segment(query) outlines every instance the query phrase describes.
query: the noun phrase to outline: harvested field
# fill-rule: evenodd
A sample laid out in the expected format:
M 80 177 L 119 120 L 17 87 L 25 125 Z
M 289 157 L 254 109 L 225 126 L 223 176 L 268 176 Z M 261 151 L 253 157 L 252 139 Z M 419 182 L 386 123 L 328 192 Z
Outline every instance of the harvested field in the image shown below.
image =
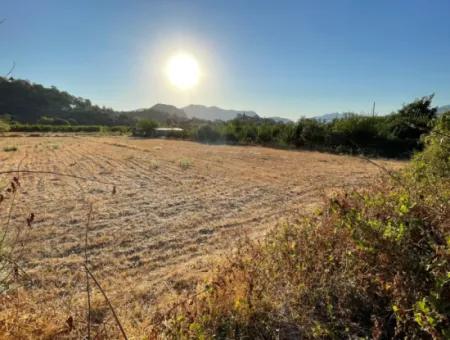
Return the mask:
M 78 328 L 85 327 L 85 275 L 83 269 L 85 227 L 90 204 L 93 210 L 89 233 L 88 252 L 92 270 L 112 301 L 129 334 L 137 337 L 149 333 L 149 316 L 179 292 L 193 288 L 196 281 L 205 277 L 213 258 L 230 250 L 237 239 L 246 235 L 257 238 L 279 221 L 293 218 L 310 210 L 321 201 L 324 193 L 343 186 L 359 186 L 369 182 L 381 170 L 368 162 L 356 157 L 333 155 L 315 152 L 286 151 L 259 147 L 211 146 L 182 141 L 132 139 L 125 137 L 12 137 L 0 139 L 0 171 L 18 169 L 46 171 L 76 175 L 86 179 L 43 174 L 24 173 L 19 176 L 21 184 L 11 222 L 12 231 L 26 224 L 25 219 L 32 212 L 36 215 L 32 228 L 26 228 L 15 252 L 21 252 L 21 265 L 28 275 L 17 294 L 0 298 L 0 330 L 15 335 L 39 336 L 65 334 L 67 317 L 72 316 Z M 98 292 L 93 297 L 93 310 L 97 323 L 112 323 L 112 318 Z M 386 168 L 400 168 L 403 162 L 376 160 Z M 5 223 L 8 205 L 1 205 L 1 222 Z M 1 183 L 8 183 L 12 175 L 2 175 Z M 17 147 L 16 151 L 3 151 L 9 146 Z M 19 307 L 21 315 L 14 315 Z

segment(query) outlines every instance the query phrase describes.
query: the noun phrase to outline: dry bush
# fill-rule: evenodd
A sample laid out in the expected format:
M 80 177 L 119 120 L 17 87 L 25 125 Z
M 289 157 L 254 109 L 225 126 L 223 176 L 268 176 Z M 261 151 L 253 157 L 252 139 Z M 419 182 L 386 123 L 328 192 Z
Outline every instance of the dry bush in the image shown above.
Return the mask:
M 34 271 L 33 278 L 22 276 L 22 283 L 28 289 L 15 289 L 11 284 L 9 291 L 1 297 L 0 306 L 0 333 L 3 337 L 16 338 L 82 338 L 86 336 L 88 328 L 87 315 L 90 311 L 91 338 L 120 338 L 120 332 L 105 298 L 91 280 L 91 308 L 87 307 L 87 297 L 84 293 L 85 280 L 82 254 L 83 240 L 78 244 L 72 245 L 74 249 L 81 249 L 81 253 L 77 257 L 67 256 L 68 258 L 58 258 L 59 262 L 57 268 L 51 267 L 58 262 L 52 262 L 41 272 Z M 225 272 L 221 272 L 216 280 L 206 287 L 202 287 L 197 299 L 191 297 L 188 301 L 180 300 L 169 314 L 174 315 L 182 314 L 182 310 L 189 310 L 189 304 L 199 307 L 197 316 L 205 320 L 209 317 L 206 309 L 202 311 L 201 306 L 197 300 L 203 299 L 205 295 L 215 292 L 220 298 L 216 301 L 217 307 L 214 322 L 220 326 L 220 322 L 228 323 L 221 313 L 231 306 L 243 314 L 243 319 L 235 319 L 240 322 L 249 316 L 249 322 L 254 318 L 264 320 L 263 315 L 267 320 L 266 334 L 272 334 L 270 321 L 273 315 L 277 317 L 278 310 L 271 305 L 271 301 L 288 306 L 283 311 L 288 307 L 289 298 L 284 298 L 279 303 L 274 297 L 282 296 L 286 291 L 287 296 L 296 296 L 297 292 L 291 287 L 285 285 L 287 279 L 282 278 L 288 275 L 275 268 L 270 271 L 269 263 L 276 263 L 283 267 L 283 263 L 278 260 L 279 254 L 271 254 L 272 258 L 267 256 L 271 248 L 264 246 L 255 246 L 249 241 L 241 245 L 239 252 L 230 258 L 230 265 L 224 265 Z M 113 302 L 119 306 L 125 328 L 131 334 L 136 334 L 140 336 L 150 328 L 149 321 L 153 301 L 148 298 L 149 292 L 153 288 L 148 288 L 145 275 L 143 271 L 128 281 L 118 279 L 109 273 L 101 276 L 101 269 L 93 258 L 91 269 L 96 271 L 108 292 L 112 295 Z M 250 153 L 245 154 L 242 158 L 248 163 L 248 176 L 243 177 L 248 184 L 249 191 L 231 191 L 229 195 L 236 199 L 228 209 L 244 206 L 249 198 L 254 197 L 262 201 L 268 206 L 271 214 L 276 208 L 285 204 L 279 197 L 268 190 L 259 190 L 256 194 L 252 190 L 259 186 L 259 182 L 264 184 L 264 188 L 271 181 L 276 181 L 272 184 L 278 189 L 275 193 L 280 192 L 284 195 L 295 195 L 287 190 L 291 187 L 290 182 L 286 183 L 268 176 L 267 169 L 262 167 L 262 171 L 258 172 L 254 169 L 255 162 L 261 158 L 260 162 L 266 162 L 266 155 L 261 156 L 250 148 Z M 216 189 L 223 185 L 228 187 L 230 183 L 237 187 L 245 188 L 242 181 L 236 183 L 228 181 L 224 181 L 226 172 L 235 175 L 242 172 L 242 163 L 236 163 L 236 157 L 241 157 L 232 150 L 231 157 L 233 168 L 227 168 L 223 169 L 223 159 L 220 164 L 221 170 L 216 177 L 221 180 L 212 182 L 211 188 Z M 254 216 L 258 217 L 257 224 L 261 219 L 267 221 L 269 215 L 264 214 L 265 210 L 257 210 L 259 205 L 252 205 L 252 219 L 238 220 L 237 228 L 241 234 L 244 229 L 252 229 Z M 281 320 L 274 324 L 283 334 L 298 334 L 298 330 L 291 328 L 289 317 L 282 314 Z M 188 325 L 188 335 L 201 337 L 206 331 L 207 325 L 192 319 L 194 321 Z M 175 163 L 181 158 L 175 154 L 172 162 L 162 160 L 164 167 L 174 171 L 178 175 L 184 173 Z M 205 169 L 202 165 L 207 164 L 203 158 L 206 154 L 202 153 L 195 157 L 190 157 L 197 165 L 191 170 Z M 187 333 L 172 333 L 174 328 L 168 329 L 155 326 L 155 336 L 161 333 L 176 336 Z M 143 282 L 142 296 L 140 291 L 132 291 L 129 287 L 134 287 L 129 283 L 136 278 Z M 53 171 L 43 171 L 23 170 L 35 178 L 44 175 L 55 175 Z M 22 218 L 25 231 L 28 227 L 25 218 L 32 216 L 26 211 L 26 207 L 21 207 L 27 212 L 23 216 L 15 215 L 16 226 Z M 112 252 L 102 248 L 101 243 L 94 243 L 93 234 L 91 246 L 98 246 L 102 256 L 111 256 Z M 314 241 L 314 233 L 303 241 L 299 241 L 299 245 L 304 245 L 305 255 L 310 243 Z M 297 224 L 290 224 L 285 226 L 295 237 L 297 229 L 302 230 L 307 228 L 300 228 L 301 223 Z M 78 216 L 82 224 L 76 228 L 76 235 L 83 233 L 84 221 L 84 200 L 82 217 Z M 330 174 L 342 168 L 341 163 L 333 165 L 330 161 L 327 165 Z M 126 199 L 121 186 L 117 195 L 119 202 L 130 204 Z M 33 244 L 33 252 L 40 247 L 50 248 L 51 244 L 44 241 L 42 245 L 38 243 Z M 202 215 L 198 217 L 198 224 L 204 220 L 211 220 L 218 217 Z M 280 175 L 285 176 L 286 168 L 277 157 L 275 162 L 280 165 L 281 170 Z M 134 301 L 138 301 L 135 305 L 122 303 L 127 299 L 121 298 L 124 294 Z M 73 159 L 69 162 L 62 162 L 59 171 L 66 172 L 64 166 L 71 166 Z M 310 191 L 315 193 L 317 189 L 307 187 L 302 181 L 301 186 L 306 193 Z M 245 330 L 240 324 L 236 329 L 237 335 L 241 334 L 245 335 Z M 83 181 L 82 171 L 79 176 L 69 175 L 71 179 Z M 326 254 L 325 249 L 318 244 L 317 254 Z M 116 234 L 118 238 L 130 233 L 129 229 Z M 320 326 L 314 325 L 316 334 L 323 334 Z M 274 243 L 273 247 L 277 250 L 278 244 L 282 245 L 283 239 L 279 240 L 274 238 L 279 243 Z M 120 224 L 121 227 L 129 227 L 133 222 L 129 218 L 127 224 Z M 296 154 L 290 154 L 285 158 L 289 160 L 295 159 Z M 301 197 L 302 202 L 311 200 L 312 196 Z M 168 255 L 164 255 L 165 258 L 173 258 L 177 254 L 173 252 Z M 65 151 L 66 145 L 63 145 L 61 152 L 53 153 L 59 156 Z M 183 174 L 189 179 L 193 171 L 187 171 Z M 40 231 L 35 233 L 46 237 L 50 235 Z M 229 290 L 219 291 L 220 287 L 225 287 L 229 285 Z M 134 194 L 137 190 L 134 185 L 129 192 Z M 177 241 L 183 241 L 189 238 L 177 237 Z M 64 191 L 62 196 L 69 196 L 69 191 Z M 176 214 L 181 214 L 181 209 L 186 210 L 184 206 L 179 209 Z M 313 268 L 317 263 L 312 262 L 308 268 Z M 253 310 L 258 310 L 258 314 L 251 316 Z M 235 316 L 230 312 L 228 316 L 234 320 Z M 164 321 L 167 317 L 163 314 L 160 321 Z M 91 166 L 92 158 L 88 158 L 87 162 Z M 296 267 L 292 266 L 289 271 L 294 272 Z M 53 194 L 58 192 L 44 188 Z M 34 161 L 28 160 L 30 164 L 38 164 Z M 229 279 L 237 285 L 232 287 Z M 84 157 L 85 149 L 79 152 Z M 136 243 L 132 242 L 131 248 L 136 247 Z M 174 249 L 178 250 L 179 244 L 175 244 Z M 63 207 L 58 205 L 57 213 Z M 141 166 L 147 170 L 151 166 Z M 161 201 L 154 205 L 162 206 Z M 218 202 L 211 200 L 209 195 L 207 201 Z M 149 182 L 149 177 L 145 177 L 145 181 Z M 231 223 L 225 223 L 227 229 Z M 183 270 L 187 267 L 183 261 Z M 99 195 L 95 190 L 92 195 Z M 345 181 L 341 176 L 339 182 Z M 183 186 L 184 191 L 189 186 Z M 31 196 L 25 196 L 25 201 Z M 109 223 L 114 223 L 110 220 L 105 220 Z M 145 248 L 150 248 L 144 242 Z M 295 282 L 301 282 L 298 277 Z M 222 334 L 232 334 L 227 331 Z M 348 170 L 341 172 L 348 174 Z M 39 210 L 35 213 L 39 217 Z M 43 228 L 43 224 L 36 227 Z M 98 182 L 104 185 L 109 183 Z M 91 255 L 94 259 L 94 250 Z M 94 174 L 94 169 L 89 169 Z M 112 189 L 114 194 L 117 189 Z M 117 261 L 112 264 L 117 266 Z M 147 272 L 149 267 L 144 267 Z M 308 282 L 315 281 L 311 278 Z M 260 305 L 265 308 L 260 310 Z M 323 187 L 323 181 L 319 184 Z M 310 221 L 310 225 L 316 222 Z M 191 270 L 192 266 L 185 270 Z M 145 324 L 145 330 L 141 325 Z M 296 179 L 289 178 L 294 182 Z M 114 285 L 110 283 L 115 280 Z M 265 271 L 259 268 L 266 268 Z M 172 324 L 172 321 L 165 325 Z M 316 177 L 317 172 L 313 172 Z M 61 204 L 59 200 L 56 204 Z M 95 227 L 91 227 L 93 232 Z M 319 273 L 317 277 L 322 277 Z M 267 289 L 268 293 L 263 292 Z M 133 195 L 131 200 L 135 199 Z M 175 166 L 170 167 L 173 163 Z M 257 259 L 256 264 L 253 262 Z M 21 147 L 21 151 L 25 149 Z M 145 256 L 149 256 L 148 252 Z M 32 250 L 30 245 L 29 250 Z
M 158 332 L 169 338 L 270 339 L 315 338 L 429 338 L 442 339 L 450 337 L 450 181 L 445 172 L 434 170 L 434 164 L 439 164 L 440 169 L 447 169 L 449 160 L 448 149 L 449 139 L 441 134 L 433 134 L 423 157 L 418 156 L 410 168 L 399 176 L 383 177 L 369 188 L 341 193 L 330 199 L 316 216 L 301 219 L 296 223 L 281 225 L 269 234 L 261 244 L 247 242 L 239 247 L 226 263 L 220 266 L 211 280 L 199 289 L 199 294 L 178 304 L 155 320 Z M 439 152 L 430 153 L 430 147 L 439 148 Z M 429 163 L 422 162 L 425 156 Z
M 19 206 L 18 196 L 21 192 L 20 173 L 29 171 L 20 169 L 20 163 L 16 174 L 8 184 L 1 187 L 0 204 L 4 218 L 0 231 L 0 333 L 2 339 L 28 339 L 41 338 L 45 339 L 62 338 L 70 338 L 75 339 L 84 338 L 87 334 L 87 339 L 107 339 L 121 334 L 127 340 L 125 331 L 106 293 L 93 273 L 89 259 L 88 249 L 88 234 L 92 211 L 92 205 L 90 206 L 85 233 L 84 247 L 85 259 L 84 264 L 80 266 L 80 272 L 85 271 L 86 275 L 86 301 L 71 303 L 74 307 L 69 315 L 61 315 L 61 311 L 42 307 L 39 302 L 42 296 L 36 296 L 32 293 L 32 287 L 41 287 L 44 283 L 40 279 L 29 275 L 21 266 L 26 245 L 26 236 L 28 229 L 34 228 L 35 214 L 31 212 L 25 216 L 18 216 L 19 212 L 27 211 L 27 207 Z M 13 228 L 11 222 L 13 218 L 18 219 L 23 218 L 23 223 Z M 63 294 L 69 296 L 74 292 L 68 291 Z M 52 174 L 59 176 L 71 176 L 57 173 Z M 112 193 L 116 192 L 115 185 Z M 31 290 L 26 290 L 22 288 L 30 288 Z M 48 286 L 49 291 L 53 288 Z M 90 288 L 91 284 L 94 289 Z
M 440 195 L 427 189 L 412 193 L 393 185 L 386 179 L 370 190 L 340 195 L 329 202 L 320 216 L 304 219 L 295 224 L 282 225 L 268 235 L 264 243 L 257 245 L 250 242 L 238 250 L 207 285 L 205 293 L 170 312 L 164 326 L 160 330 L 170 337 L 262 338 L 368 337 L 383 338 L 397 336 L 442 338 L 449 335 L 450 281 L 448 276 L 450 247 L 449 231 L 450 211 L 448 204 L 449 190 L 441 188 Z

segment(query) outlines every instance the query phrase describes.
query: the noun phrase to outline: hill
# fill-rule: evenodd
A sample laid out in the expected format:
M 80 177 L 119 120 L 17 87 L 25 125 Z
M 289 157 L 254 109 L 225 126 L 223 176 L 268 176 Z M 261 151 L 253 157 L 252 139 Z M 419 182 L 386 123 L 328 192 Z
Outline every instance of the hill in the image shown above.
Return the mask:
M 322 122 L 330 122 L 334 120 L 335 119 L 342 118 L 345 114 L 346 113 L 341 113 L 335 112 L 337 113 L 331 113 L 325 114 L 318 116 L 313 117 L 313 118 Z
M 287 118 L 275 116 L 271 117 L 268 117 L 266 118 L 274 121 L 277 123 L 280 123 L 285 124 L 292 123 L 293 121 Z
M 165 104 L 157 104 L 150 108 L 145 108 L 131 111 L 121 113 L 132 119 L 149 119 L 154 120 L 161 123 L 165 123 L 168 121 L 177 121 L 188 120 L 187 116 L 184 111 L 179 109 L 174 106 Z
M 170 105 L 158 103 L 149 109 L 159 112 L 164 113 L 170 114 L 169 115 L 184 119 L 188 119 L 186 114 L 183 110 L 176 107 L 172 105 Z
M 111 109 L 92 104 L 90 100 L 74 96 L 64 91 L 60 91 L 54 86 L 48 87 L 25 80 L 0 77 L 0 115 L 6 116 L 16 121 L 23 123 L 39 123 L 45 120 L 45 123 L 64 124 L 99 125 L 125 125 L 130 124 L 129 117 Z
M 150 119 L 162 123 L 173 122 L 177 123 L 190 119 L 196 119 L 212 121 L 216 120 L 227 121 L 243 116 L 259 119 L 260 117 L 256 112 L 252 111 L 225 109 L 216 106 L 190 105 L 183 108 L 178 108 L 172 105 L 159 103 L 151 107 L 128 111 L 116 111 L 110 108 L 102 107 L 91 103 L 89 99 L 78 97 L 61 90 L 54 86 L 48 87 L 26 80 L 0 77 L 0 116 L 5 116 L 17 122 L 34 124 L 38 123 L 62 125 L 66 124 L 79 125 L 133 125 L 136 120 L 143 119 Z M 277 123 L 285 123 L 292 122 L 288 119 L 279 117 L 269 117 Z
M 116 111 L 112 109 L 92 104 L 90 100 L 72 95 L 53 86 L 47 87 L 26 80 L 0 77 L 0 115 L 22 123 L 36 123 L 62 125 L 66 124 L 81 125 L 133 125 L 136 119 L 151 119 L 163 123 L 170 121 L 187 120 L 185 112 L 171 105 L 157 104 L 152 107 L 129 111 Z
M 239 115 L 243 115 L 251 117 L 260 117 L 253 111 L 223 109 L 215 106 L 208 107 L 203 105 L 196 105 L 192 104 L 182 108 L 189 118 L 195 118 L 213 121 L 214 120 L 220 120 L 224 121 L 231 120 L 235 118 Z
M 171 105 L 158 103 L 152 107 L 128 111 L 116 111 L 112 109 L 92 104 L 90 100 L 75 96 L 60 90 L 54 86 L 48 87 L 26 80 L 0 77 L 0 115 L 6 116 L 18 122 L 25 123 L 66 124 L 95 125 L 132 125 L 136 119 L 151 119 L 161 123 L 182 121 L 192 118 L 207 120 L 221 120 L 225 121 L 233 119 L 239 115 L 260 118 L 254 111 L 226 110 L 215 106 L 209 107 L 201 105 L 190 105 L 181 109 Z

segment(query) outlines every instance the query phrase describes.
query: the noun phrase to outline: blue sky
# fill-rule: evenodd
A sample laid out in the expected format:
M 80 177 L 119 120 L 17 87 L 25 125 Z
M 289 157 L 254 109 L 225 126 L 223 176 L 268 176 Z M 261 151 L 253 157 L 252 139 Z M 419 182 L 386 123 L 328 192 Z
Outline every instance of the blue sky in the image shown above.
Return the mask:
M 7 18 L 0 28 L 0 69 L 6 73 L 15 60 L 14 77 L 23 78 L 46 85 L 54 85 L 73 94 L 91 99 L 95 103 L 118 109 L 131 109 L 151 106 L 159 101 L 180 106 L 193 103 L 256 111 L 264 115 L 277 115 L 292 118 L 341 111 L 368 112 L 375 100 L 379 113 L 389 113 L 417 97 L 435 92 L 435 105 L 450 104 L 450 0 L 392 0 L 364 1 L 360 0 L 272 1 L 68 1 L 37 1 L 5 0 L 0 7 L 0 18 Z M 190 52 L 198 59 L 203 75 L 198 87 L 187 92 L 181 92 L 169 85 L 163 71 L 166 60 L 178 50 Z

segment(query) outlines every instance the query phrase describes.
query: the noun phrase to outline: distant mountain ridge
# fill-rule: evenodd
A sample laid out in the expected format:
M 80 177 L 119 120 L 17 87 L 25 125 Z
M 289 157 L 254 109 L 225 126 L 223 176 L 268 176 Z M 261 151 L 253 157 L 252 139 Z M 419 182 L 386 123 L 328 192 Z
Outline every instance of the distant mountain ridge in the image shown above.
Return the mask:
M 188 118 L 184 110 L 178 108 L 172 105 L 158 103 L 149 109 L 159 112 L 165 112 L 173 116 L 175 116 L 180 118 L 187 119 Z
M 159 103 L 149 108 L 121 111 L 95 105 L 90 100 L 72 95 L 53 86 L 48 87 L 22 79 L 5 78 L 0 76 L 0 118 L 8 117 L 21 123 L 40 123 L 58 120 L 64 123 L 87 125 L 132 125 L 138 119 L 151 119 L 163 124 L 170 123 L 174 124 L 192 118 L 211 121 L 218 120 L 226 121 L 234 119 L 241 115 L 257 119 L 271 119 L 279 123 L 287 123 L 291 121 L 281 117 L 262 118 L 256 112 L 248 110 L 241 110 L 223 109 L 217 106 L 189 105 L 183 108 L 179 108 L 175 106 Z
M 150 108 L 146 108 L 130 111 L 123 112 L 123 114 L 130 118 L 135 119 L 148 119 L 163 123 L 167 122 L 169 120 L 178 121 L 183 120 L 187 120 L 188 118 L 183 110 L 171 105 L 163 104 L 158 103 Z
M 342 118 L 345 114 L 346 113 L 342 113 L 334 112 L 336 113 L 331 113 L 325 114 L 318 116 L 314 116 L 313 118 L 320 121 L 325 122 L 330 122 L 334 120 L 335 119 Z
M 223 109 L 216 106 L 208 106 L 192 104 L 182 108 L 189 118 L 195 118 L 207 120 L 221 120 L 225 121 L 230 120 L 235 118 L 239 115 L 245 115 L 251 117 L 259 117 L 257 113 L 253 111 L 239 110 Z

